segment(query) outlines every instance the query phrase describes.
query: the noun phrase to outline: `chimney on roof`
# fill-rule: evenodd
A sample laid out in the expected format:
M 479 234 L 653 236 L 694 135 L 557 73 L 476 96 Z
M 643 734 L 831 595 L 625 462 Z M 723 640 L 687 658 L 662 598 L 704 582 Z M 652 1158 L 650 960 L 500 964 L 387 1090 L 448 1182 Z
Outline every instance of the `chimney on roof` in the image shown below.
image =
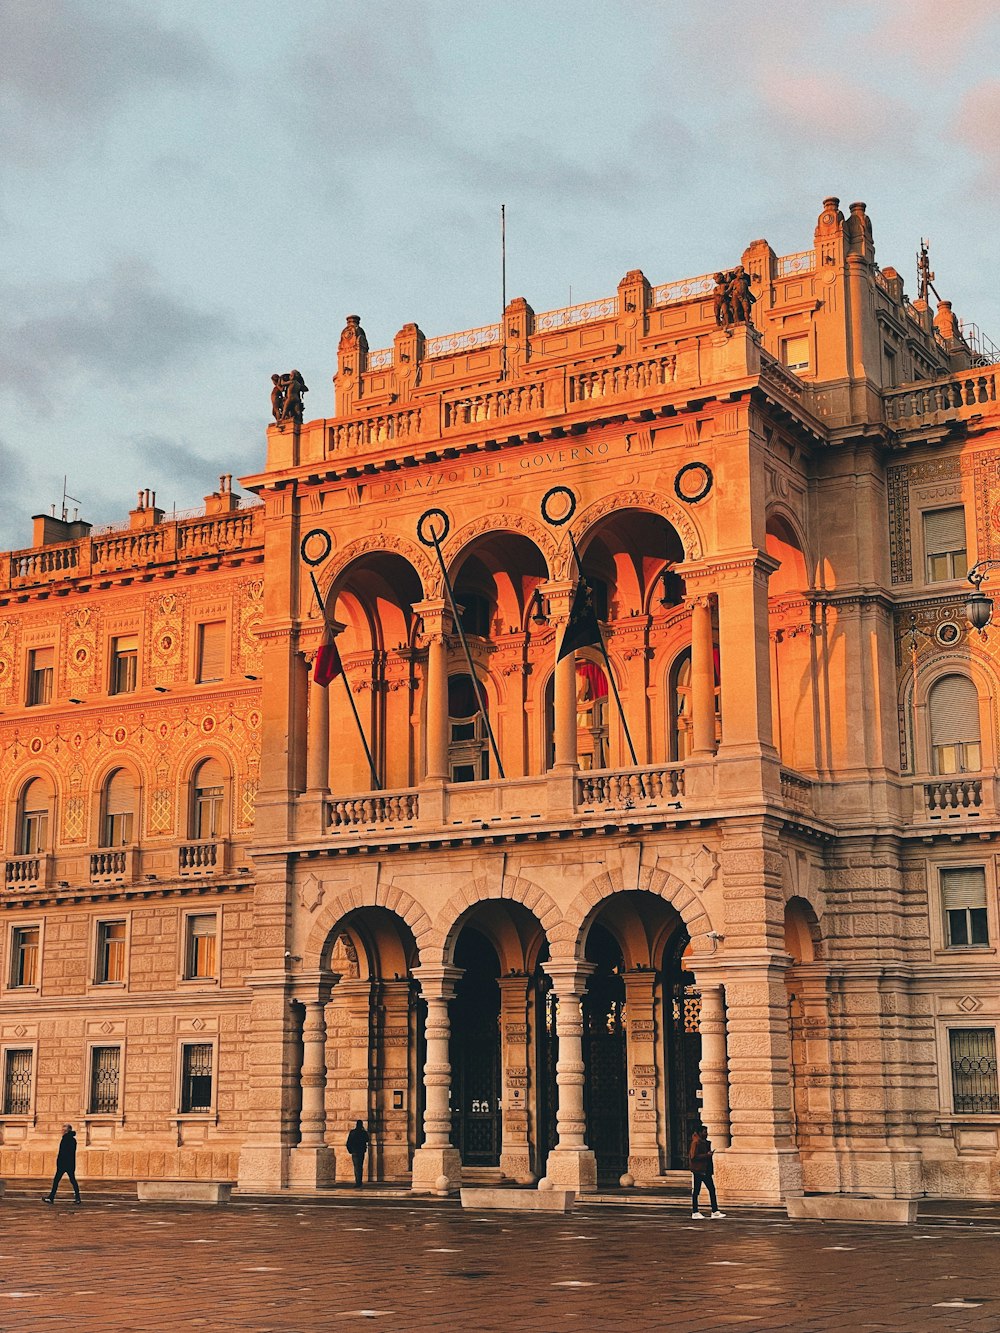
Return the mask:
M 239 497 L 233 494 L 232 487 L 232 474 L 222 474 L 219 479 L 219 489 L 204 497 L 206 516 L 214 516 L 233 512 L 239 507 Z
M 148 488 L 138 491 L 138 504 L 129 514 L 129 526 L 131 530 L 143 529 L 155 526 L 163 521 L 164 511 L 156 506 L 156 493 Z
M 32 547 L 38 547 L 79 540 L 88 536 L 92 528 L 92 524 L 79 519 L 75 510 L 73 520 L 57 518 L 54 513 L 33 516 Z

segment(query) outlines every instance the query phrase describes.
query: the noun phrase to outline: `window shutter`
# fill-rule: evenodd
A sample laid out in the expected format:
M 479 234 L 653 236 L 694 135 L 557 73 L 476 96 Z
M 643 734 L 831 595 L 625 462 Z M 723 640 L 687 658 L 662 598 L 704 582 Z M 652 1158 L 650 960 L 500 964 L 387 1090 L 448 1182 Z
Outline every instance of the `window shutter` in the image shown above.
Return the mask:
M 199 626 L 199 652 L 198 681 L 216 681 L 224 679 L 225 653 L 225 621 L 206 622 Z
M 211 758 L 204 761 L 197 769 L 195 780 L 195 791 L 201 791 L 213 788 L 220 788 L 224 786 L 226 774 L 221 763 L 217 759 Z
M 923 516 L 925 550 L 927 555 L 966 550 L 965 512 L 963 507 L 926 511 Z
M 936 746 L 951 745 L 980 741 L 978 693 L 974 684 L 968 677 L 951 675 L 943 678 L 932 689 L 929 700 L 932 744 Z
M 115 816 L 134 814 L 135 798 L 134 784 L 128 772 L 123 769 L 117 769 L 107 781 L 105 797 L 106 815 L 110 817 Z
M 953 910 L 983 908 L 986 904 L 985 870 L 981 867 L 943 869 L 940 874 L 942 901 L 945 910 Z
M 23 810 L 26 814 L 49 811 L 51 794 L 47 784 L 43 778 L 35 778 L 29 782 L 24 791 L 22 802 Z
M 45 647 L 33 649 L 31 665 L 33 670 L 53 669 L 54 665 L 54 647 Z
M 138 634 L 117 636 L 114 641 L 114 650 L 116 654 L 121 654 L 138 651 Z

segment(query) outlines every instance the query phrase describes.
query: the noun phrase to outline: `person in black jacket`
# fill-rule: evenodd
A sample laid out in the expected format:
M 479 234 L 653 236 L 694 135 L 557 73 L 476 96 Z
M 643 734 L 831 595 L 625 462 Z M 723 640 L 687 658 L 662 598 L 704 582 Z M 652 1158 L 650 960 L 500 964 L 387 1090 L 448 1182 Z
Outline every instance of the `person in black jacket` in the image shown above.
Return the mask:
M 358 1119 L 355 1126 L 350 1132 L 345 1144 L 353 1162 L 356 1186 L 361 1188 L 363 1181 L 364 1160 L 369 1144 L 369 1136 L 363 1125 L 362 1121 Z
M 58 1186 L 63 1175 L 67 1176 L 74 1190 L 75 1202 L 78 1206 L 81 1202 L 79 1186 L 75 1174 L 76 1152 L 76 1136 L 71 1124 L 64 1124 L 57 1156 L 56 1169 L 49 1195 L 43 1196 L 46 1203 L 53 1204 Z

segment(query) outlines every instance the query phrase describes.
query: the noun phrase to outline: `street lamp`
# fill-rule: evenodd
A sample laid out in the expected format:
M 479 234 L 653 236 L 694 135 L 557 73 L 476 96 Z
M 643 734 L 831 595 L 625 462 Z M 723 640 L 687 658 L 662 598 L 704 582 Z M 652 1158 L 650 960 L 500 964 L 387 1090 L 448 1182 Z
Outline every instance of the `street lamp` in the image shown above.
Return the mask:
M 986 627 L 990 622 L 994 607 L 993 599 L 981 591 L 981 584 L 989 577 L 989 570 L 1000 567 L 1000 559 L 990 558 L 977 562 L 968 572 L 967 578 L 974 590 L 968 595 L 965 607 L 965 613 L 972 627 L 980 632 L 982 637 L 986 639 Z

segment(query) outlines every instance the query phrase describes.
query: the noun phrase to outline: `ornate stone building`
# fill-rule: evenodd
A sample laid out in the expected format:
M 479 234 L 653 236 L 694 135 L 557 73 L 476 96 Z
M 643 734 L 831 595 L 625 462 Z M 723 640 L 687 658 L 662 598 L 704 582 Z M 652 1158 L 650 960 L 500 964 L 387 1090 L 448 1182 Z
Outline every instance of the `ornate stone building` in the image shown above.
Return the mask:
M 0 1170 L 39 1175 L 65 1118 L 84 1124 L 87 1176 L 217 1176 L 263 1191 L 350 1180 L 344 1137 L 359 1116 L 371 1129 L 370 1177 L 432 1191 L 490 1175 L 586 1188 L 623 1177 L 651 1186 L 683 1166 L 693 1124 L 709 1124 L 724 1200 L 772 1203 L 800 1193 L 998 1195 L 997 642 L 968 630 L 966 567 L 997 556 L 1000 464 L 995 365 L 947 305 L 907 300 L 899 274 L 878 267 L 865 205 L 825 201 L 809 250 L 779 258 L 763 240 L 744 251 L 754 324 L 731 273 L 654 286 L 633 270 L 610 299 L 541 314 L 512 300 L 499 324 L 434 339 L 407 323 L 389 348 L 373 352 L 355 315 L 340 336 L 334 418 L 300 422 L 297 406 L 268 431 L 266 463 L 242 483 L 260 502 L 239 506 L 225 479 L 201 517 L 167 521 L 147 495 L 120 532 L 37 519 L 33 548 L 7 555 L 0 585 L 0 697 L 5 867 L 0 967 Z M 556 660 L 582 577 L 604 637 Z M 323 627 L 312 578 L 335 628 L 343 673 L 322 687 L 308 676 Z

